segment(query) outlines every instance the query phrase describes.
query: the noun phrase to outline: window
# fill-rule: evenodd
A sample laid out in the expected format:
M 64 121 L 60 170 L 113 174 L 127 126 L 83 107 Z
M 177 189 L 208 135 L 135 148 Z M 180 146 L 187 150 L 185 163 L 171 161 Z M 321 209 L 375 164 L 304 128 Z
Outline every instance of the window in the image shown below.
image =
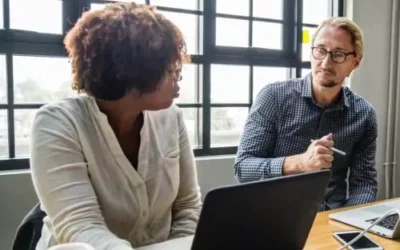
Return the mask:
M 177 98 L 175 102 L 180 104 L 200 103 L 202 98 L 201 93 L 201 89 L 198 88 L 201 82 L 199 78 L 201 74 L 201 66 L 194 64 L 184 64 L 182 70 L 182 79 L 179 83 L 180 89 L 180 94 L 179 98 Z
M 279 67 L 267 67 L 257 66 L 253 68 L 253 103 L 260 90 L 264 87 L 269 84 L 280 81 L 283 81 L 290 78 L 291 77 L 287 75 L 290 74 L 290 69 Z
M 104 8 L 107 3 L 91 3 L 90 8 L 92 10 L 99 10 Z M 146 1 L 144 0 L 131 0 L 133 1 L 127 0 L 114 0 L 114 2 L 134 2 L 138 4 L 145 4 Z M 104 2 L 106 2 L 105 0 Z
M 328 17 L 332 16 L 332 10 L 330 7 L 332 1 L 310 0 L 303 0 L 303 21 L 302 44 L 302 61 L 310 61 L 310 57 L 312 37 L 315 31 L 318 24 Z
M 343 6 L 343 0 L 303 0 L 303 12 L 298 16 L 295 1 L 274 0 L 224 0 L 133 0 L 137 3 L 155 5 L 159 11 L 180 28 L 185 38 L 189 54 L 193 61 L 182 68 L 183 79 L 180 83 L 180 97 L 174 101 L 181 108 L 191 144 L 196 156 L 235 153 L 251 106 L 262 88 L 269 84 L 295 77 L 301 77 L 310 71 L 310 50 L 311 38 L 318 24 L 327 17 L 344 12 L 334 5 Z M 7 35 L 9 39 L 0 41 L 0 170 L 22 168 L 28 168 L 28 162 L 32 121 L 39 107 L 48 102 L 62 98 L 77 95 L 71 88 L 72 76 L 69 62 L 62 41 L 67 31 L 71 28 L 83 11 L 103 9 L 106 3 L 126 0 L 101 1 L 97 0 L 70 1 L 62 0 L 8 0 L 9 4 L 3 12 L 3 1 L 0 0 L 0 37 Z
M 13 63 L 14 89 L 14 103 L 44 103 L 74 95 L 77 93 L 71 89 L 72 83 L 72 78 L 70 66 L 67 58 L 55 57 L 43 57 L 21 56 L 13 56 Z
M 4 159 L 9 157 L 8 146 L 8 120 L 7 111 L 5 110 L 0 110 L 0 159 Z
M 202 119 L 202 109 L 200 108 L 181 108 L 183 114 L 184 120 L 188 134 L 188 136 L 192 146 L 192 148 L 197 149 L 201 149 L 202 147 L 201 129 Z
M 2 111 L 0 108 L 0 159 L 8 158 L 9 153 L 8 152 L 8 123 L 7 110 L 2 109 Z M 0 105 L 3 104 L 7 103 L 7 94 L 6 77 L 7 79 L 6 70 L 6 64 L 5 60 L 6 60 L 4 55 L 0 55 Z
M 6 82 L 7 78 L 6 67 L 6 59 L 4 55 L 0 55 L 0 104 L 4 104 L 7 103 L 7 86 Z
M 0 1 L 0 29 L 3 29 L 4 28 L 3 19 L 3 7 L 4 9 L 3 5 L 3 1 L 4 0 Z
M 15 139 L 15 151 L 16 157 L 29 157 L 30 132 L 33 120 L 37 110 L 35 109 L 16 109 L 14 113 L 14 117 Z
M 303 27 L 302 34 L 302 60 L 305 61 L 310 61 L 311 51 L 311 44 L 312 38 L 315 32 L 316 28 L 310 27 Z
M 315 24 L 317 25 L 322 21 L 333 14 L 330 13 L 329 4 L 330 6 L 330 1 L 313 0 L 303 0 L 303 23 L 310 24 Z
M 186 0 L 182 1 L 172 0 L 150 0 L 150 4 L 162 7 L 176 8 L 181 9 L 196 10 L 200 9 L 198 0 Z
M 201 65 L 195 64 L 187 64 L 183 65 L 182 74 L 182 79 L 179 83 L 180 89 L 180 96 L 174 102 L 181 106 L 184 118 L 186 127 L 189 135 L 189 139 L 193 148 L 196 149 L 200 149 L 202 146 L 201 132 L 202 126 L 202 109 L 200 108 L 200 104 L 202 101 L 202 96 L 201 81 L 202 69 Z M 188 105 L 183 107 L 182 105 Z M 197 106 L 199 107 L 192 107 Z
M 216 45 L 219 46 L 240 47 L 244 48 L 249 47 L 253 47 L 276 50 L 282 50 L 283 30 L 283 2 L 281 1 L 266 0 L 262 1 L 258 0 L 239 0 L 232 4 L 232 1 L 226 0 L 216 0 L 216 10 L 217 14 L 216 25 Z M 250 2 L 254 3 L 252 9 L 250 12 Z M 254 17 L 253 20 L 249 18 L 251 12 Z M 252 39 L 248 39 L 250 35 Z M 253 32 L 250 33 L 251 28 Z
M 216 65 L 212 64 L 211 67 L 211 103 L 249 103 L 249 66 L 237 65 Z M 229 91 L 229 94 L 226 92 Z
M 179 27 L 185 39 L 187 50 L 189 54 L 199 54 L 201 45 L 199 39 L 198 35 L 200 31 L 198 24 L 200 20 L 197 15 L 172 12 L 164 11 L 160 11 L 162 14 L 177 26 Z
M 217 17 L 216 22 L 216 45 L 219 46 L 245 47 L 249 46 L 248 40 L 249 32 L 248 25 L 248 21 L 230 18 Z M 239 35 L 232 39 L 232 27 L 235 27 L 235 32 Z
M 234 15 L 249 16 L 249 0 L 237 0 L 233 5 L 232 1 L 228 0 L 216 0 L 216 9 L 217 13 L 230 14 Z
M 92 3 L 90 9 L 94 11 L 103 9 L 105 6 L 105 4 L 102 4 Z
M 307 75 L 307 74 L 311 72 L 311 69 L 307 69 L 309 68 L 305 69 L 302 69 L 301 72 L 301 77 L 303 77 Z
M 187 0 L 183 1 L 167 0 L 151 0 L 149 4 L 155 5 L 161 14 L 162 14 L 177 26 L 181 31 L 185 39 L 188 54 L 198 56 L 192 59 L 192 64 L 183 65 L 182 74 L 182 81 L 179 82 L 180 90 L 180 97 L 175 100 L 175 103 L 180 106 L 183 114 L 190 141 L 196 152 L 203 150 L 203 110 L 202 106 L 203 92 L 202 86 L 203 78 L 203 65 L 199 63 L 203 56 L 203 20 L 202 5 L 200 0 Z
M 211 147 L 221 147 L 238 146 L 240 137 L 243 131 L 244 126 L 248 113 L 248 108 L 232 108 L 225 107 L 221 108 L 211 108 Z
M 253 16 L 256 17 L 262 18 L 279 19 L 279 20 L 283 19 L 283 0 L 253 0 Z
M 281 50 L 282 48 L 282 41 L 283 37 L 282 33 L 283 29 L 283 25 L 281 24 L 264 22 L 258 21 L 254 21 L 253 24 L 253 47 L 257 47 L 261 48 L 270 49 Z
M 62 34 L 62 0 L 41 0 L 37 1 L 15 0 L 10 0 L 10 28 L 15 29 L 39 32 L 43 33 L 47 33 Z

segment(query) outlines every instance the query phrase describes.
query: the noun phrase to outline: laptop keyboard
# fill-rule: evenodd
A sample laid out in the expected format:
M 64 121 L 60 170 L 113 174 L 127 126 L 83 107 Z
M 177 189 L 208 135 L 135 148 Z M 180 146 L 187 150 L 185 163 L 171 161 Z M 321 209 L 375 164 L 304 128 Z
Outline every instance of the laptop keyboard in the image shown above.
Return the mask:
M 397 214 L 393 214 L 386 216 L 386 218 L 381 221 L 376 225 L 378 225 L 382 227 L 386 228 L 390 230 L 394 230 L 395 225 L 399 218 L 399 214 L 395 213 Z M 375 222 L 375 221 L 380 218 L 376 218 L 372 219 L 366 220 L 366 222 L 370 222 L 371 223 Z

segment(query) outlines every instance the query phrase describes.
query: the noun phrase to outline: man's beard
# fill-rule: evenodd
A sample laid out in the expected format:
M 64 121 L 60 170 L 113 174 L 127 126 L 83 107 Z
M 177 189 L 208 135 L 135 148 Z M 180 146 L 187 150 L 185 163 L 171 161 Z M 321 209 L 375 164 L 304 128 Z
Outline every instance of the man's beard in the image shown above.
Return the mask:
M 333 81 L 328 81 L 330 82 L 322 82 L 321 85 L 327 88 L 332 88 L 338 85 Z

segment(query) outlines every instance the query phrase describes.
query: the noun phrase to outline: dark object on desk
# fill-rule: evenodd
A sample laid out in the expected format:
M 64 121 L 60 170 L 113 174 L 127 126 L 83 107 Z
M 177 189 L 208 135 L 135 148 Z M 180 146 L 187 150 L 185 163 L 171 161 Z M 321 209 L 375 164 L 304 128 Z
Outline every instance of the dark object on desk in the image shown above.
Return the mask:
M 395 226 L 399 218 L 399 214 L 395 213 L 397 214 L 393 214 L 389 215 L 377 224 L 379 226 L 386 228 L 390 230 L 394 230 L 395 228 Z M 366 222 L 370 222 L 372 223 L 376 221 L 379 217 L 377 218 L 366 220 Z
M 217 188 L 209 192 L 206 196 L 192 245 L 192 250 L 235 249 L 303 249 L 316 215 L 331 176 L 330 170 L 323 170 L 317 172 L 281 177 L 231 186 Z
M 26 215 L 21 224 L 18 228 L 16 234 L 13 244 L 12 250 L 35 250 L 37 243 L 41 236 L 41 232 L 43 225 L 43 219 L 47 214 L 40 209 L 40 203 L 39 203 Z
M 372 223 L 373 223 L 384 214 L 392 210 L 397 211 L 387 216 L 381 221 L 379 223 L 368 230 L 369 232 L 391 239 L 395 239 L 400 238 L 400 222 L 399 218 L 400 204 L 400 200 L 396 199 L 397 200 L 389 200 L 381 202 L 377 204 L 373 204 L 334 213 L 329 214 L 329 218 L 361 229 L 366 229 L 370 227 Z

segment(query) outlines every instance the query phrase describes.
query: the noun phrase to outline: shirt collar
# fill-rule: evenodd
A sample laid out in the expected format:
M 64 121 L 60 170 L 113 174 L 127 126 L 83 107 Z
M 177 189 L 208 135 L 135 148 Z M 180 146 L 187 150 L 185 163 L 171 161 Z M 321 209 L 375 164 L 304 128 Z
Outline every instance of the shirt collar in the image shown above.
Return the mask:
M 302 80 L 303 80 L 303 82 L 301 90 L 301 95 L 304 97 L 311 98 L 315 103 L 312 93 L 312 78 L 311 73 L 308 73 Z M 348 91 L 347 87 L 342 86 L 342 88 L 340 94 L 340 104 L 339 102 L 340 107 L 350 107 L 349 101 L 347 95 L 347 91 Z

